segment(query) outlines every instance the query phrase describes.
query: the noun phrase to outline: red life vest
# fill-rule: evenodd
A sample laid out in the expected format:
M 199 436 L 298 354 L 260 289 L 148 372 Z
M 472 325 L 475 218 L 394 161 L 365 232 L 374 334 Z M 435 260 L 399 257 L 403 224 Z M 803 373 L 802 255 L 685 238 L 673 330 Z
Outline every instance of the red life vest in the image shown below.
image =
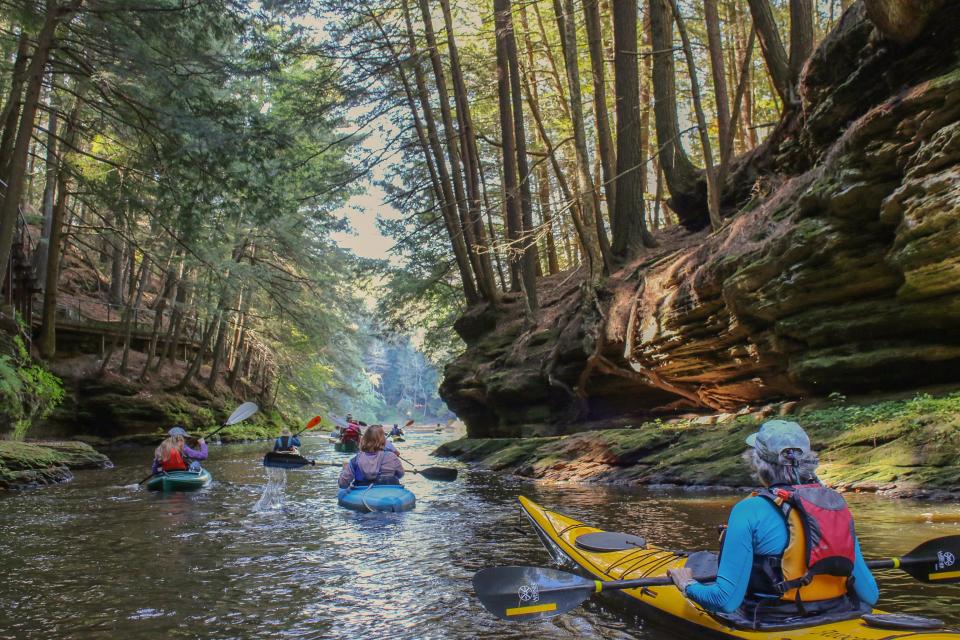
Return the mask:
M 767 566 L 779 564 L 779 575 L 770 575 L 775 588 L 783 600 L 802 601 L 819 601 L 844 596 L 848 592 L 855 561 L 855 535 L 853 518 L 842 495 L 835 491 L 819 484 L 790 486 L 777 486 L 759 491 L 758 495 L 771 501 L 785 518 L 788 532 L 788 543 L 782 555 Z
M 351 423 L 347 428 L 341 435 L 341 440 L 345 442 L 350 441 L 359 441 L 361 436 L 361 432 L 359 426 Z
M 176 449 L 172 449 L 167 460 L 161 460 L 161 469 L 166 472 L 173 471 L 180 471 L 187 470 L 188 467 L 184 461 L 180 451 Z

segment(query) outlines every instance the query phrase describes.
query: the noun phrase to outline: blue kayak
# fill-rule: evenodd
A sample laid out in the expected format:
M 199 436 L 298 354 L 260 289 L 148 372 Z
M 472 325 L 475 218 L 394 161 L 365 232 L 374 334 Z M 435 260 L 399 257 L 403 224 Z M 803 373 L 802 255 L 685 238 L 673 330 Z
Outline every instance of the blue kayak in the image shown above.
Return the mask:
M 374 511 L 379 512 L 400 512 L 412 510 L 415 506 L 415 495 L 401 485 L 372 485 L 338 490 L 338 505 L 356 511 L 365 513 Z

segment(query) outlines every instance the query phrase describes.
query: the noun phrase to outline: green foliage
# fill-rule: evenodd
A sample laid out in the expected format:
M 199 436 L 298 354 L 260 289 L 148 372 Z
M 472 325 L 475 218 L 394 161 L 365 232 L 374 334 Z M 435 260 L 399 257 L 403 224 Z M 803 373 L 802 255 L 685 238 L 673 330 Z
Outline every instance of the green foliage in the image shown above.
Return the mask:
M 13 336 L 11 340 L 0 335 L 0 348 L 8 352 L 0 354 L 0 424 L 10 425 L 10 432 L 14 438 L 22 439 L 34 420 L 45 418 L 62 401 L 64 393 L 61 380 L 38 363 L 32 361 L 20 336 Z

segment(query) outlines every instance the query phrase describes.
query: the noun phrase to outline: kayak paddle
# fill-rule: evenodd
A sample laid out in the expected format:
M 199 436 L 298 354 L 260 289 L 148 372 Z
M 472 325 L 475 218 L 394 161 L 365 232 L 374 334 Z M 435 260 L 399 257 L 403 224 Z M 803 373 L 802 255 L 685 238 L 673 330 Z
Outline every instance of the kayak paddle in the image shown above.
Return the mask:
M 306 458 L 302 455 L 272 451 L 264 455 L 263 464 L 266 467 L 290 469 L 300 468 L 304 466 L 316 464 L 316 461 Z
M 576 608 L 596 593 L 605 591 L 674 585 L 669 576 L 646 577 L 637 579 L 605 581 L 584 578 L 576 574 L 549 568 L 522 566 L 489 567 L 476 573 L 473 578 L 474 591 L 485 608 L 494 615 L 504 620 L 529 620 L 552 617 Z M 872 569 L 899 568 L 921 582 L 943 584 L 960 582 L 960 534 L 926 541 L 903 557 L 866 561 L 867 566 Z M 717 576 L 694 577 L 701 582 L 713 581 Z
M 408 471 L 418 474 L 430 480 L 443 481 L 453 481 L 457 479 L 458 475 L 458 470 L 454 468 L 442 467 L 429 467 L 421 470 L 416 468 L 415 464 L 397 454 L 398 458 L 411 465 L 413 469 Z
M 205 439 L 211 437 L 226 427 L 243 421 L 255 414 L 258 410 L 258 406 L 252 402 L 245 402 L 236 408 L 225 423 L 209 434 L 203 437 Z M 137 486 L 141 485 L 148 480 L 159 473 L 152 473 L 137 483 Z
M 225 428 L 243 421 L 255 414 L 259 409 L 255 403 L 251 402 L 245 402 L 238 407 L 230 416 L 225 423 L 202 438 L 207 439 L 218 433 Z
M 296 437 L 307 431 L 312 429 L 319 424 L 322 420 L 320 416 L 315 416 L 306 424 L 305 428 L 292 435 L 292 437 Z
M 281 466 L 281 462 L 285 468 L 295 468 L 309 464 L 311 465 L 337 467 L 339 468 L 343 466 L 343 462 L 333 462 L 309 460 L 300 456 L 293 456 L 289 454 L 281 454 L 273 452 L 264 457 L 264 466 Z M 425 478 L 432 480 L 453 480 L 457 478 L 458 469 L 438 467 L 429 467 L 424 469 L 404 469 L 405 473 L 418 474 Z M 270 457 L 270 462 L 268 465 L 268 458 L 271 454 L 284 455 L 294 460 L 279 461 L 274 465 L 275 458 Z M 302 459 L 302 462 L 294 462 L 298 458 Z

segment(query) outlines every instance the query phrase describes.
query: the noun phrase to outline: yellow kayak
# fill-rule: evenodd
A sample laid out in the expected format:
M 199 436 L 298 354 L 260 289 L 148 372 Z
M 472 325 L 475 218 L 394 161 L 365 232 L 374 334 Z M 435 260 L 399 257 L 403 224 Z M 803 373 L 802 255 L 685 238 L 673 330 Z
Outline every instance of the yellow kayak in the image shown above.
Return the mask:
M 732 626 L 706 612 L 686 598 L 672 585 L 619 591 L 644 618 L 669 627 L 681 637 L 741 638 L 759 640 L 893 640 L 904 638 L 923 640 L 960 639 L 960 632 L 944 629 L 930 630 L 875 628 L 859 618 L 829 622 L 786 630 L 758 631 Z M 650 545 L 614 551 L 590 551 L 576 545 L 577 539 L 587 534 L 602 533 L 602 530 L 555 512 L 550 511 L 521 496 L 519 500 L 542 542 L 557 561 L 567 564 L 574 563 L 586 577 L 606 581 L 665 576 L 667 569 L 684 566 L 688 557 Z M 885 613 L 875 609 L 874 614 Z

